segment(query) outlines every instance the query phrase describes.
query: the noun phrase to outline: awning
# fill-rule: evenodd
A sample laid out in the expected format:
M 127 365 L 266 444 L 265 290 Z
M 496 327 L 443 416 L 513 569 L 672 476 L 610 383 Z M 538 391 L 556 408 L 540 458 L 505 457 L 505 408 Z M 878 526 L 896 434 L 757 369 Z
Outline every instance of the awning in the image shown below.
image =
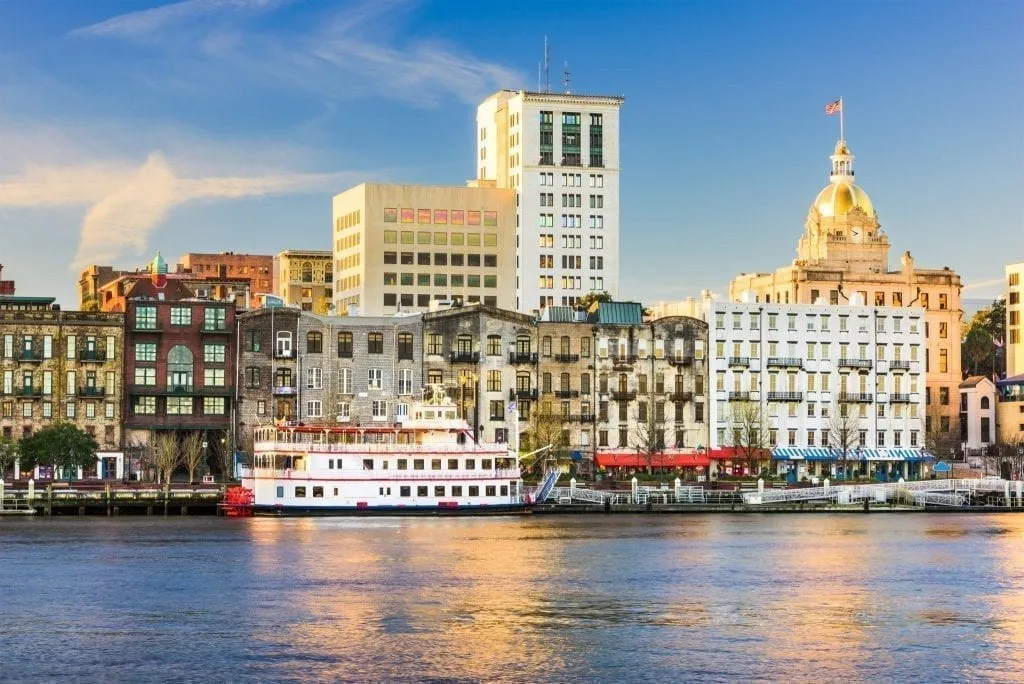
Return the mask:
M 853 461 L 884 461 L 907 462 L 935 460 L 931 454 L 922 449 L 885 449 L 853 448 L 846 455 L 846 460 Z M 779 461 L 796 460 L 819 461 L 839 461 L 843 458 L 839 450 L 822 447 L 778 447 L 772 451 L 772 459 Z
M 651 468 L 680 468 L 701 466 L 706 467 L 710 465 L 710 456 L 703 454 L 678 452 L 664 452 L 654 454 L 651 458 Z M 617 467 L 646 468 L 648 464 L 647 454 L 636 452 L 598 452 L 595 456 L 596 465 L 600 467 Z

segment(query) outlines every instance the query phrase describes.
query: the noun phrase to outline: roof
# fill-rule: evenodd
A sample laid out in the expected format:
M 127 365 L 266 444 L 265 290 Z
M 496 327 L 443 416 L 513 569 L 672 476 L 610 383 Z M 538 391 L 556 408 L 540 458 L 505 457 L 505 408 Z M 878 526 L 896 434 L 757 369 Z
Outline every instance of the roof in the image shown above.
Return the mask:
M 997 387 L 1015 386 L 1020 385 L 1024 385 L 1024 374 L 1014 376 L 1010 377 L 1000 380 L 996 382 Z
M 975 387 L 979 384 L 988 379 L 984 376 L 979 375 L 977 376 L 970 376 L 960 383 L 959 388 L 971 388 Z
M 576 310 L 571 307 L 563 306 L 550 306 L 542 310 L 540 320 L 545 322 L 564 323 L 571 323 L 578 322 L 575 315 Z
M 54 303 L 56 299 L 52 297 L 13 296 L 0 296 L 0 304 L 17 305 L 50 305 Z
M 648 454 L 637 451 L 631 452 L 598 452 L 595 456 L 595 462 L 600 467 L 617 467 L 642 468 L 649 466 L 656 468 L 706 467 L 710 465 L 710 456 L 706 454 L 674 452 L 657 452 L 650 455 L 650 461 L 648 465 Z
M 641 304 L 634 302 L 599 302 L 595 318 L 592 314 L 591 320 L 596 323 L 612 325 L 638 325 L 643 324 L 643 308 Z

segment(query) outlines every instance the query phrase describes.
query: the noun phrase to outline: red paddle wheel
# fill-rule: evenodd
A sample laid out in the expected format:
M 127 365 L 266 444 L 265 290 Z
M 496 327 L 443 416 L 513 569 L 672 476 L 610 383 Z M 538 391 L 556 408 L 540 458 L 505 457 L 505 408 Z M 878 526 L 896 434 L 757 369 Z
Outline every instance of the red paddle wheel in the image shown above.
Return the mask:
M 255 496 L 253 491 L 244 487 L 238 486 L 233 486 L 226 489 L 221 505 L 225 516 L 232 517 L 247 517 L 252 516 Z

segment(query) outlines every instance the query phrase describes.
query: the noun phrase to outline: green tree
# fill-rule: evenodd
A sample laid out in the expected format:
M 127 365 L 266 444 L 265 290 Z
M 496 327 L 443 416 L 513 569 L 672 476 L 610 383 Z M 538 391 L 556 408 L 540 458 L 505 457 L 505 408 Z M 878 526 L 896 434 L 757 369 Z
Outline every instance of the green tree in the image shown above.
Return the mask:
M 1006 338 L 1006 305 L 1004 299 L 997 299 L 989 306 L 978 310 L 962 328 L 962 357 L 968 365 L 967 371 L 973 374 L 989 376 L 994 375 L 1005 375 L 1005 347 L 996 345 L 1004 345 Z
M 995 357 L 996 347 L 989 331 L 983 326 L 978 325 L 971 328 L 964 337 L 962 344 L 962 357 L 965 362 L 965 372 L 970 375 L 981 375 L 990 376 L 995 370 Z
M 4 477 L 8 469 L 12 468 L 18 459 L 19 454 L 17 442 L 7 439 L 0 439 L 0 480 Z
M 94 438 L 70 423 L 62 422 L 45 428 L 21 441 L 19 448 L 23 468 L 38 465 L 48 465 L 67 471 L 69 481 L 78 468 L 86 468 L 96 464 L 96 456 L 99 446 Z
M 577 305 L 584 310 L 589 310 L 594 303 L 603 302 L 608 302 L 612 301 L 612 296 L 606 291 L 593 291 L 584 295 L 577 300 Z

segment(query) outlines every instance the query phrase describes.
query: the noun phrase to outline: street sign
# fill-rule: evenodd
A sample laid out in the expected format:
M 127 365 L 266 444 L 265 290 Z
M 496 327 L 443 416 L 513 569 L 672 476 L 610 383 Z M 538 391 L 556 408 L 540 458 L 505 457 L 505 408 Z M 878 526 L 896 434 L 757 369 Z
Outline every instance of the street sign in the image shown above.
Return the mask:
M 952 466 L 948 463 L 944 461 L 940 461 L 935 464 L 933 469 L 935 473 L 948 473 L 952 471 Z

